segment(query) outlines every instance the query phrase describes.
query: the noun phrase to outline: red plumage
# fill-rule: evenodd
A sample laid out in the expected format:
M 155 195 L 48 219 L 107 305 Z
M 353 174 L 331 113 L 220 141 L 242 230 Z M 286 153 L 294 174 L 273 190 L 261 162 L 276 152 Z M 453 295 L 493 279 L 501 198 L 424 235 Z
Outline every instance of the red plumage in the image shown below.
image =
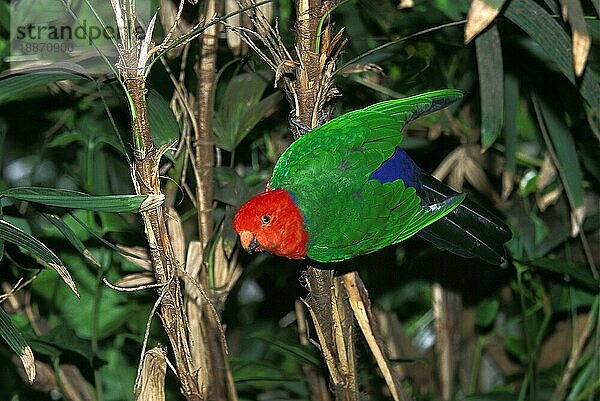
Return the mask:
M 307 250 L 308 234 L 305 228 L 303 217 L 300 210 L 289 193 L 282 189 L 274 189 L 261 194 L 253 198 L 241 207 L 235 216 L 233 222 L 234 228 L 239 235 L 243 247 L 249 251 L 265 251 L 277 255 L 293 259 L 301 259 L 306 257 Z

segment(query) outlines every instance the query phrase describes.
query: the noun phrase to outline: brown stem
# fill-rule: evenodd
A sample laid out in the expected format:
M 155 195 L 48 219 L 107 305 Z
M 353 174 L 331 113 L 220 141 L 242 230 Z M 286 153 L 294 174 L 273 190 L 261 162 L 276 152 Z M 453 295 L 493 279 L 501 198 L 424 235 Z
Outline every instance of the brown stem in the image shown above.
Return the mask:
M 214 24 L 205 30 L 200 39 L 199 61 L 196 72 L 198 81 L 197 92 L 197 122 L 198 128 L 195 134 L 195 167 L 197 183 L 196 193 L 197 197 L 199 239 L 202 244 L 206 245 L 212 233 L 213 228 L 212 207 L 213 200 L 212 191 L 213 182 L 212 171 L 214 163 L 212 125 L 213 104 L 212 103 L 215 79 L 217 56 L 217 43 L 218 24 Z M 219 6 L 219 0 L 207 0 L 204 5 L 205 9 L 204 16 L 206 22 L 216 17 Z
M 353 313 L 359 325 L 367 343 L 378 365 L 390 391 L 395 401 L 409 401 L 410 399 L 406 393 L 402 389 L 398 376 L 394 370 L 386 352 L 380 331 L 377 324 L 377 319 L 371 308 L 371 303 L 366 289 L 357 272 L 350 272 L 341 277 L 347 293 L 349 302 Z
M 433 312 L 435 321 L 436 341 L 436 351 L 438 371 L 442 396 L 441 399 L 447 401 L 453 399 L 455 373 L 457 366 L 456 354 L 458 356 L 459 328 L 458 318 L 460 307 L 460 299 L 457 294 L 444 289 L 441 285 L 436 283 L 432 286 L 433 308 Z
M 328 390 L 326 380 L 315 367 L 307 363 L 301 366 L 304 375 L 308 383 L 310 397 L 311 401 L 331 401 L 331 395 Z M 305 306 L 298 300 L 295 301 L 295 312 L 298 329 L 298 333 L 300 344 L 304 346 L 309 346 L 310 342 L 308 332 L 308 328 L 305 313 Z
M 567 389 L 577 369 L 577 364 L 580 360 L 581 355 L 597 323 L 598 315 L 597 301 L 596 304 L 590 312 L 588 316 L 588 319 L 575 344 L 572 350 L 565 368 L 562 375 L 559 383 L 556 387 L 552 395 L 551 401 L 557 401 L 564 400 Z
M 212 306 L 220 301 L 211 291 L 206 263 L 202 260 L 202 267 L 199 271 L 190 265 L 188 271 L 192 277 L 186 280 L 186 288 L 190 296 L 186 304 L 190 330 L 190 342 L 195 345 L 192 350 L 192 359 L 201 369 L 198 373 L 206 390 L 207 399 L 236 401 L 237 395 L 228 363 L 225 340 L 217 310 L 221 310 L 221 305 Z M 218 24 L 214 24 L 205 30 L 200 40 L 199 56 L 196 73 L 198 83 L 196 96 L 197 100 L 197 128 L 195 132 L 194 155 L 194 170 L 196 181 L 196 204 L 198 211 L 199 248 L 195 251 L 202 255 L 213 232 L 213 178 L 212 169 L 214 164 L 212 124 L 213 96 L 216 73 Z M 210 21 L 216 17 L 220 7 L 219 0 L 207 0 L 204 4 L 204 21 Z M 202 290 L 196 289 L 199 285 Z M 210 295 L 210 300 L 206 299 Z
M 305 303 L 311 315 L 325 361 L 329 371 L 336 400 L 343 401 L 360 400 L 356 369 L 356 360 L 353 335 L 354 329 L 352 314 L 347 299 L 347 293 L 339 277 L 334 277 L 334 272 L 330 270 L 322 270 L 309 266 L 306 275 L 306 280 L 310 294 Z
M 183 310 L 181 288 L 177 278 L 178 264 L 172 249 L 171 242 L 166 226 L 164 205 L 160 205 L 141 213 L 149 245 L 151 258 L 155 276 L 157 283 L 164 286 L 164 293 L 160 315 L 164 328 L 172 346 L 181 387 L 183 393 L 189 401 L 198 401 L 203 399 L 200 386 L 193 372 L 195 371 L 191 361 L 185 321 Z M 153 144 L 148 121 L 146 98 L 145 80 L 143 76 L 131 75 L 124 74 L 124 79 L 132 104 L 132 125 L 135 147 L 135 158 L 132 168 L 132 179 L 137 194 L 161 194 L 159 171 L 160 152 Z

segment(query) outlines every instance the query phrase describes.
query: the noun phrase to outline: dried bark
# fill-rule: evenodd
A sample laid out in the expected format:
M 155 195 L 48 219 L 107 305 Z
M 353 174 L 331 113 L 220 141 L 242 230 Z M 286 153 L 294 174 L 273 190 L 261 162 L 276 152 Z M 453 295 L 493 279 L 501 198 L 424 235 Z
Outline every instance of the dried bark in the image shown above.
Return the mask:
M 141 213 L 147 239 L 156 282 L 164 286 L 159 290 L 162 297 L 160 315 L 164 329 L 172 346 L 182 392 L 189 401 L 203 400 L 203 392 L 195 372 L 197 371 L 191 359 L 186 321 L 183 311 L 183 299 L 178 274 L 180 267 L 173 251 L 165 220 L 165 210 L 162 204 Z M 156 148 L 153 143 L 147 116 L 145 77 L 134 71 L 123 69 L 121 72 L 131 99 L 132 113 L 132 126 L 135 149 L 132 170 L 132 180 L 137 194 L 161 194 L 159 171 L 159 162 L 163 151 Z
M 176 369 L 182 392 L 189 401 L 212 400 L 237 400 L 235 390 L 227 364 L 225 340 L 219 317 L 208 296 L 210 292 L 207 279 L 197 278 L 190 271 L 198 274 L 200 263 L 186 268 L 182 265 L 183 245 L 174 241 L 183 242 L 183 235 L 172 236 L 167 227 L 167 207 L 163 204 L 158 204 L 141 212 L 149 247 L 151 263 L 156 282 L 159 287 L 160 316 L 173 351 Z M 150 42 L 153 26 L 151 22 L 143 44 L 134 36 L 128 37 L 136 30 L 127 28 L 135 23 L 135 9 L 132 3 L 113 0 L 112 4 L 119 23 L 122 41 L 119 71 L 127 91 L 131 111 L 134 158 L 131 167 L 131 177 L 137 194 L 157 195 L 163 198 L 160 185 L 159 162 L 166 148 L 157 149 L 154 145 L 148 121 L 145 81 L 147 66 L 157 49 Z M 198 184 L 203 189 L 201 193 L 203 205 L 210 205 L 200 209 L 200 217 L 202 246 L 207 243 L 212 227 L 212 217 L 210 209 L 212 180 L 210 174 L 213 160 L 205 154 L 212 155 L 212 146 L 208 142 L 196 141 L 205 147 L 199 157 L 201 161 L 197 176 L 209 180 Z M 145 369 L 138 376 L 136 391 L 142 391 L 142 386 L 150 380 Z M 184 276 L 188 302 L 185 302 L 179 276 Z M 168 38 L 157 47 L 168 46 Z M 210 125 L 205 131 L 210 134 Z M 188 262 L 195 259 L 188 257 Z
M 164 386 L 167 365 L 166 358 L 166 351 L 160 347 L 156 347 L 146 352 L 143 362 L 141 375 L 144 379 L 136 390 L 136 401 L 165 401 Z
M 201 37 L 198 61 L 196 68 L 197 83 L 196 125 L 194 149 L 194 172 L 196 180 L 196 204 L 198 211 L 198 224 L 199 242 L 190 245 L 189 255 L 194 254 L 200 263 L 188 264 L 187 271 L 191 277 L 185 279 L 187 293 L 190 295 L 186 303 L 192 349 L 192 357 L 196 365 L 202 367 L 198 373 L 205 388 L 207 399 L 236 401 L 237 395 L 229 365 L 225 340 L 219 316 L 226 295 L 220 296 L 208 279 L 208 266 L 201 257 L 213 233 L 213 179 L 212 170 L 214 163 L 214 145 L 212 129 L 213 94 L 215 84 L 217 60 L 217 37 L 219 24 L 215 24 L 207 28 Z M 204 21 L 210 21 L 217 17 L 220 7 L 219 0 L 207 0 L 204 4 Z M 215 256 L 215 260 L 225 259 L 222 253 Z M 214 270 L 222 265 L 215 263 Z M 198 283 L 202 290 L 197 289 Z

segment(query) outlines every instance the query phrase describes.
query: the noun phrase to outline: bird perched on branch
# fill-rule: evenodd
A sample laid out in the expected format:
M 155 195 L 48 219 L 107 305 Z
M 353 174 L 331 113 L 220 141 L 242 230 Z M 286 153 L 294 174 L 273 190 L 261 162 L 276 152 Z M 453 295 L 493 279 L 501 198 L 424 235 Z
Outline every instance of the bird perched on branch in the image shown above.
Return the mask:
M 512 235 L 508 227 L 497 217 L 421 170 L 399 146 L 402 141 L 402 130 L 407 123 L 419 117 L 441 109 L 463 97 L 459 90 L 445 89 L 406 98 L 386 101 L 342 115 L 311 131 L 294 142 L 277 160 L 267 191 L 252 198 L 239 209 L 232 222 L 243 246 L 249 252 L 263 251 L 293 259 L 309 258 L 321 262 L 336 262 L 377 251 L 417 234 L 438 246 L 465 257 L 478 257 L 491 264 L 502 264 L 505 260 L 504 244 Z

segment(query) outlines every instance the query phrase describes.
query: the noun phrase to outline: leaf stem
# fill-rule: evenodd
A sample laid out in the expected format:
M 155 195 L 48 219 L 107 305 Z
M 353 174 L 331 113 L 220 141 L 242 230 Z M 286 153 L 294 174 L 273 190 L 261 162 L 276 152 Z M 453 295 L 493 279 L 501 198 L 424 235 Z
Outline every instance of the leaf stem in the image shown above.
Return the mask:
M 99 349 L 98 344 L 98 323 L 102 289 L 103 279 L 105 275 L 105 271 L 103 267 L 100 267 L 97 272 L 94 296 L 92 307 L 91 326 L 91 348 L 93 355 L 97 355 Z M 94 385 L 96 392 L 96 401 L 103 401 L 104 399 L 102 380 L 102 374 L 98 368 L 94 368 Z

